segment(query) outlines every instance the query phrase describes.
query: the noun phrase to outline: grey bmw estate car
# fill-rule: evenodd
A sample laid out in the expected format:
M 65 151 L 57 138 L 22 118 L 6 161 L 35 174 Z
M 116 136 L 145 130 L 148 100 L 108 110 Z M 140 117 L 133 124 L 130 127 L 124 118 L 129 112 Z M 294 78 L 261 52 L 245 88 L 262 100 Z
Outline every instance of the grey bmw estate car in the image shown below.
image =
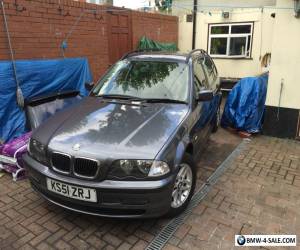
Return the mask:
M 70 107 L 57 113 L 34 130 L 24 160 L 32 187 L 47 200 L 64 208 L 83 213 L 111 217 L 156 217 L 164 215 L 173 216 L 183 211 L 187 206 L 194 192 L 196 179 L 196 167 L 195 162 L 205 147 L 210 133 L 217 130 L 219 122 L 221 95 L 217 70 L 213 61 L 203 50 L 195 50 L 188 54 L 157 52 L 133 52 L 126 55 L 108 70 L 87 96 Z

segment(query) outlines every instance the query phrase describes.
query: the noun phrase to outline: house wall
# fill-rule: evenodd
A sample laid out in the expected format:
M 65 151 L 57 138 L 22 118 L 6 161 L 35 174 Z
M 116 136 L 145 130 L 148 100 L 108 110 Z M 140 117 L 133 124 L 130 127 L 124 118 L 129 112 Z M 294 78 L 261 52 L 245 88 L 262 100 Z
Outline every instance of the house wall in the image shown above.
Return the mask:
M 266 113 L 265 117 L 264 130 L 266 134 L 281 137 L 300 138 L 300 118 L 299 114 L 300 108 L 300 80 L 299 76 L 300 66 L 300 54 L 299 50 L 300 46 L 300 18 L 294 18 L 294 0 L 277 0 L 277 6 L 272 47 L 272 57 L 270 71 L 266 104 Z M 281 81 L 283 85 L 281 92 Z
M 232 9 L 231 7 L 237 8 L 238 7 L 253 7 L 253 8 L 265 6 L 275 6 L 276 4 L 276 0 L 250 0 L 252 1 L 246 0 L 198 0 L 198 11 L 209 10 L 223 9 L 224 10 L 228 9 Z M 193 9 L 193 4 L 194 0 L 173 0 L 172 9 L 172 14 L 175 15 L 180 16 L 184 14 L 188 11 Z
M 62 58 L 61 44 L 84 9 L 85 12 L 67 41 L 68 47 L 65 52 L 65 57 L 87 57 L 93 74 L 94 80 L 97 80 L 107 69 L 109 65 L 109 52 L 108 47 L 109 43 L 108 32 L 111 32 L 108 28 L 108 14 L 106 11 L 106 6 L 91 4 L 83 2 L 68 0 L 61 1 L 57 0 L 17 0 L 18 6 L 16 9 L 15 0 L 5 0 L 5 5 L 13 49 L 14 49 L 16 59 L 55 58 Z M 141 37 L 145 35 L 163 42 L 173 42 L 177 43 L 178 30 L 177 26 L 178 18 L 164 15 L 159 15 L 130 11 L 132 18 L 132 48 L 134 48 Z M 0 10 L 0 60 L 10 60 L 10 56 L 2 17 L 2 13 Z M 89 11 L 97 10 L 97 14 L 95 15 Z
M 179 28 L 178 35 L 178 46 L 180 50 L 180 51 L 185 52 L 190 51 L 192 48 L 192 43 L 193 27 L 193 23 L 191 22 L 186 22 L 186 14 L 184 13 L 180 15 L 179 14 L 179 19 L 178 30 Z
M 300 79 L 299 75 L 300 67 L 300 18 L 295 18 L 293 9 L 278 9 L 276 12 L 276 17 L 274 29 L 277 31 L 274 34 L 272 48 L 272 58 L 268 91 L 267 100 L 267 105 L 276 106 L 278 105 L 280 92 L 281 80 L 283 78 L 283 89 L 281 99 L 281 107 L 300 109 Z M 294 1 L 290 0 L 278 0 L 277 6 L 289 8 L 293 8 Z
M 230 17 L 227 19 L 222 18 L 222 10 L 206 11 L 197 14 L 196 44 L 196 48 L 200 48 L 208 51 L 208 28 L 209 24 L 218 23 L 245 22 L 254 22 L 251 58 L 238 59 L 222 58 L 216 58 L 214 59 L 221 77 L 230 78 L 240 78 L 248 76 L 254 76 L 262 73 L 264 69 L 261 66 L 260 58 L 266 53 L 271 51 L 273 31 L 274 18 L 271 17 L 271 13 L 275 10 L 267 8 L 262 11 L 260 8 L 250 8 L 245 9 L 235 9 L 230 11 Z M 180 17 L 179 22 L 179 48 L 183 51 L 187 51 L 191 49 L 192 27 L 192 23 L 186 23 L 184 17 Z

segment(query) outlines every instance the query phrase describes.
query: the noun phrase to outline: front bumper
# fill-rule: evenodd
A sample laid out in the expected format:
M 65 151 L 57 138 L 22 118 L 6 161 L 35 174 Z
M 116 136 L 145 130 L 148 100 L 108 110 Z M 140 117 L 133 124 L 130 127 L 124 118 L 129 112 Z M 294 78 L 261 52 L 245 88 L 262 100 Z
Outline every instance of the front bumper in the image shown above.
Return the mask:
M 171 194 L 174 182 L 174 178 L 170 176 L 164 179 L 155 181 L 118 181 L 106 180 L 99 182 L 77 179 L 59 174 L 55 172 L 47 167 L 36 161 L 26 154 L 23 158 L 32 187 L 46 199 L 51 202 L 67 209 L 87 214 L 107 217 L 140 218 L 145 218 L 158 217 L 167 213 L 170 208 L 171 200 Z M 67 184 L 96 189 L 97 195 L 97 203 L 93 203 L 72 199 L 55 193 L 47 189 L 46 178 L 50 178 Z

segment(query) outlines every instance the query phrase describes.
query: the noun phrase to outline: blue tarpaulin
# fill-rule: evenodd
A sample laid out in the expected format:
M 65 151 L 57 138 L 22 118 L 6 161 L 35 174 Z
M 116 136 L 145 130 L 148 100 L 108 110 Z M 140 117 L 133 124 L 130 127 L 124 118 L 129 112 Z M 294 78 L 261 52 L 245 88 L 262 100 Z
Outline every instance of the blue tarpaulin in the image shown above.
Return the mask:
M 67 90 L 79 90 L 81 95 L 87 95 L 87 91 L 85 88 L 85 83 L 92 81 L 92 76 L 89 67 L 87 59 L 83 58 L 71 58 L 67 59 L 39 60 L 20 60 L 16 61 L 17 74 L 24 97 L 26 99 L 41 95 Z M 8 61 L 0 61 L 0 139 L 5 142 L 26 133 L 25 124 L 25 113 L 18 107 L 16 100 L 16 83 L 13 74 L 12 62 Z
M 261 131 L 262 125 L 262 121 L 264 112 L 267 89 L 268 75 L 267 74 L 257 77 L 249 77 L 241 79 L 234 87 L 229 94 L 225 105 L 224 110 L 222 117 L 221 122 L 222 127 L 229 127 L 234 128 L 241 131 L 245 131 L 249 133 L 257 133 Z

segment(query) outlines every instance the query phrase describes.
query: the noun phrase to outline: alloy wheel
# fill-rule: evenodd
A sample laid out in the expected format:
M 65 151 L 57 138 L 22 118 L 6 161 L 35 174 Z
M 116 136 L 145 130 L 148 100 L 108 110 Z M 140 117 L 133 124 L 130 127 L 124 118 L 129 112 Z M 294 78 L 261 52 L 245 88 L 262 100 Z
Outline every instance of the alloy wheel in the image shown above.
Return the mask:
M 184 163 L 180 165 L 180 169 L 177 175 L 172 193 L 172 200 L 171 207 L 174 208 L 178 208 L 182 206 L 185 202 L 189 196 L 192 188 L 193 174 L 191 168 L 188 164 Z

